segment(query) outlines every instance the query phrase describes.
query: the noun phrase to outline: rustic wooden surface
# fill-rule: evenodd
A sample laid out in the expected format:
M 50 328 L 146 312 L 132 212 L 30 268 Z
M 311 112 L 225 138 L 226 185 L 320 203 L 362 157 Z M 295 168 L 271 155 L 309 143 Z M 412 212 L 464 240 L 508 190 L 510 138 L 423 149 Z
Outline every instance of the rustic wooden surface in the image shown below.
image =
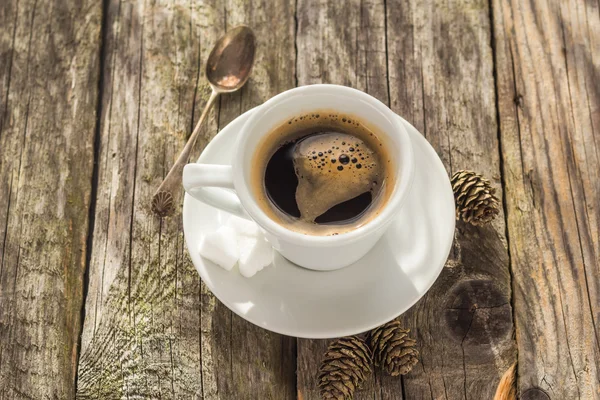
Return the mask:
M 85 289 L 86 243 L 88 232 L 88 212 L 92 195 L 93 149 L 97 105 L 100 55 L 101 5 L 94 1 L 63 2 L 22 0 L 0 2 L 0 399 L 61 399 L 74 397 L 78 352 L 78 344 L 82 323 L 82 300 Z
M 389 14 L 388 31 L 391 108 L 411 120 L 434 146 L 450 174 L 462 169 L 473 169 L 490 178 L 500 198 L 502 193 L 495 100 L 490 12 L 488 0 L 456 1 L 438 1 L 419 4 L 409 3 Z M 504 219 L 502 213 L 491 226 L 476 228 L 458 222 L 454 247 L 449 261 L 436 283 L 424 298 L 402 317 L 405 325 L 416 330 L 421 353 L 421 364 L 403 380 L 406 398 L 491 399 L 502 374 L 515 361 L 509 263 L 506 245 Z
M 495 1 L 494 14 L 498 103 L 506 196 L 507 221 L 513 279 L 516 332 L 519 354 L 518 373 L 520 390 L 541 389 L 552 399 L 600 399 L 600 260 L 600 181 L 598 172 L 600 167 L 600 2 L 571 0 L 559 2 Z M 522 397 L 528 399 L 540 398 L 539 391 L 532 391 Z
M 129 2 L 109 1 L 104 7 L 104 23 L 102 77 L 102 95 L 99 119 L 97 166 L 97 190 L 94 213 L 88 291 L 85 307 L 87 317 L 83 329 L 78 375 L 77 395 L 81 398 L 147 398 L 174 397 L 189 398 L 201 390 L 199 333 L 200 309 L 200 282 L 184 255 L 180 220 L 176 218 L 161 220 L 153 216 L 148 201 L 168 169 L 191 126 L 201 57 L 218 32 L 201 19 L 203 12 L 211 13 L 210 6 L 191 8 L 189 3 L 162 5 L 145 2 Z M 206 86 L 199 86 L 198 97 L 203 97 Z M 215 129 L 213 116 L 206 129 Z
M 149 198 L 169 169 L 210 94 L 202 66 L 216 38 L 231 27 L 243 22 L 256 29 L 259 47 L 253 76 L 241 92 L 223 97 L 210 115 L 193 159 L 217 132 L 244 111 L 295 85 L 325 82 L 353 86 L 374 95 L 417 127 L 435 147 L 449 173 L 467 167 L 491 177 L 505 209 L 491 226 L 476 228 L 459 223 L 451 258 L 431 291 L 401 318 L 419 342 L 420 364 L 401 380 L 377 374 L 355 398 L 364 399 L 491 399 L 502 373 L 517 360 L 517 386 L 521 399 L 600 399 L 600 217 L 599 142 L 600 118 L 600 2 L 596 0 L 353 0 L 343 3 L 322 0 L 198 1 L 105 0 L 101 2 L 8 0 L 0 2 L 0 399 L 124 399 L 145 398 L 252 399 L 318 399 L 314 376 L 327 341 L 296 339 L 267 332 L 244 321 L 215 299 L 199 278 L 185 250 L 180 217 L 181 195 L 176 216 L 160 220 L 150 212 Z

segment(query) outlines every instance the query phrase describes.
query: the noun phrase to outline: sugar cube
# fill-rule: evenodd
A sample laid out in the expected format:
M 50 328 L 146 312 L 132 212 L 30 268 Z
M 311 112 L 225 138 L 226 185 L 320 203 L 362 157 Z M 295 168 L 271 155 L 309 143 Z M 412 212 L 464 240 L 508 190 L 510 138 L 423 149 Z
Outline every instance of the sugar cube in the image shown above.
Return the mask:
M 236 231 L 232 228 L 228 226 L 222 226 L 215 232 L 207 234 L 202 239 L 199 248 L 200 255 L 226 270 L 231 270 L 239 259 L 239 251 Z
M 264 235 L 261 233 L 254 237 L 245 237 L 239 236 L 238 241 L 240 254 L 239 261 L 239 270 L 242 275 L 247 278 L 254 276 L 259 271 L 272 262 L 272 248 L 269 242 L 265 239 Z
M 235 230 L 238 235 L 243 236 L 248 236 L 253 237 L 259 235 L 261 232 L 258 226 L 255 222 L 242 218 L 232 215 L 227 221 L 225 225 Z

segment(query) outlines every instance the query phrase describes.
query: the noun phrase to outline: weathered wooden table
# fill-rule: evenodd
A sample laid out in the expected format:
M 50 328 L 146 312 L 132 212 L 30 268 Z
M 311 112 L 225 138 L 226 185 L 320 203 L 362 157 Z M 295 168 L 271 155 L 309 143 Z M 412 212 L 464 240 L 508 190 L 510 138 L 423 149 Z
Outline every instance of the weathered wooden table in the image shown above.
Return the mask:
M 177 156 L 210 91 L 203 75 L 203 64 L 218 35 L 241 22 L 254 27 L 258 37 L 257 62 L 251 79 L 239 94 L 224 96 L 211 114 L 194 158 L 216 133 L 243 112 L 290 87 L 319 82 L 338 83 L 367 91 L 413 123 L 435 147 L 449 171 L 471 168 L 493 179 L 505 210 L 491 226 L 476 228 L 458 223 L 453 254 L 432 290 L 401 318 L 417 338 L 422 360 L 410 374 L 399 380 L 377 375 L 356 398 L 362 399 L 491 399 L 501 375 L 516 360 L 521 399 L 600 399 L 600 12 L 599 0 L 447 0 L 255 1 L 1 0 L 0 5 L 0 399 L 136 398 L 273 399 L 318 399 L 314 374 L 327 341 L 302 340 L 270 333 L 238 318 L 211 295 L 192 266 L 184 245 L 180 212 L 161 221 L 150 212 L 149 199 Z

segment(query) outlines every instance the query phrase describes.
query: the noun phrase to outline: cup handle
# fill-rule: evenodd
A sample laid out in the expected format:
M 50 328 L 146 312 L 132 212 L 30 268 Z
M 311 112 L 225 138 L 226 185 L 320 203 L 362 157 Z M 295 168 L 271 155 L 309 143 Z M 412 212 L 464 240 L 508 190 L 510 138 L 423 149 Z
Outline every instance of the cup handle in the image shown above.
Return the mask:
M 214 207 L 246 219 L 251 219 L 242 206 L 238 196 L 234 193 L 225 189 L 234 189 L 232 167 L 229 165 L 201 164 L 194 163 L 185 165 L 183 171 L 183 185 L 187 193 L 196 199 Z

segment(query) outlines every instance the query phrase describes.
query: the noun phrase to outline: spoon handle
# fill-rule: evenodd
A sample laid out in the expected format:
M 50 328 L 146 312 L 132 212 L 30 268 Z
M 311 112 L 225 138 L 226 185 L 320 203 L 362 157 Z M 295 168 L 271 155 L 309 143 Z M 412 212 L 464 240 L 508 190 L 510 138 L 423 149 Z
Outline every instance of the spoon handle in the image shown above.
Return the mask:
M 152 209 L 158 216 L 163 217 L 167 215 L 172 211 L 173 205 L 173 199 L 176 192 L 181 187 L 182 171 L 187 162 L 191 152 L 199 135 L 200 129 L 210 110 L 219 94 L 214 88 L 196 125 L 184 148 L 176 161 L 154 195 L 152 201 Z

